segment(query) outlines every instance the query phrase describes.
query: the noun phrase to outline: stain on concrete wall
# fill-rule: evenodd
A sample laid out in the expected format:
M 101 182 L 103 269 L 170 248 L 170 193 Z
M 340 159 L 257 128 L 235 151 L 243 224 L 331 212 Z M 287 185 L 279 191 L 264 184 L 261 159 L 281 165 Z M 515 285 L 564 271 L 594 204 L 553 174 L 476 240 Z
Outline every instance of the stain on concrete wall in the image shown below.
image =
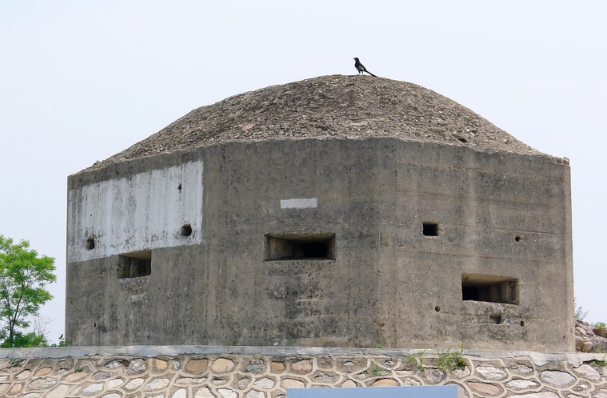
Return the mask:
M 83 261 L 120 254 L 134 253 L 162 247 L 171 247 L 198 244 L 202 241 L 203 165 L 201 160 L 130 175 L 125 177 L 90 183 L 68 191 L 68 262 Z

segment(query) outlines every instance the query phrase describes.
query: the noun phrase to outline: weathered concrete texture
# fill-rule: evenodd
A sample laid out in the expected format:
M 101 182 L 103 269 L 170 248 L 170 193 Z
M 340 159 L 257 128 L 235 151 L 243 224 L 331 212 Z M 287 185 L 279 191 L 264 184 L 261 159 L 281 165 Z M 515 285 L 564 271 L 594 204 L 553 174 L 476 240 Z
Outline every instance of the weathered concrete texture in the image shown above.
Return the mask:
M 202 162 L 198 161 L 130 175 L 86 185 L 77 190 L 73 189 L 68 191 L 68 258 L 68 262 L 75 262 L 156 248 L 198 244 L 202 241 L 201 229 L 202 217 L 203 174 Z M 192 229 L 187 237 L 181 234 L 181 228 L 185 225 L 189 225 Z M 93 243 L 87 247 L 87 240 Z
M 287 389 L 300 388 L 448 385 L 458 386 L 460 397 L 504 397 L 549 398 L 600 397 L 607 396 L 607 371 L 598 365 L 605 355 L 526 354 L 521 352 L 464 354 L 465 367 L 447 371 L 437 365 L 444 351 L 422 351 L 406 350 L 387 352 L 363 353 L 345 350 L 319 350 L 315 353 L 306 353 L 306 349 L 271 353 L 272 349 L 260 349 L 256 347 L 209 347 L 198 350 L 198 354 L 179 353 L 181 347 L 171 347 L 171 354 L 149 356 L 141 355 L 143 351 L 165 351 L 169 347 L 138 347 L 105 348 L 86 347 L 80 350 L 87 356 L 66 357 L 75 349 L 34 350 L 0 350 L 0 381 L 0 395 L 17 398 L 50 398 L 73 397 L 130 398 L 140 397 L 175 398 L 285 398 Z M 248 354 L 232 353 L 240 348 L 249 350 Z M 55 358 L 47 358 L 43 354 L 52 353 Z
M 71 176 L 68 189 L 78 191 L 97 183 L 168 168 L 194 160 L 202 162 L 204 169 L 201 244 L 151 249 L 151 275 L 121 280 L 116 275 L 121 259 L 117 255 L 67 264 L 67 341 L 73 345 L 192 344 L 292 345 L 307 346 L 442 348 L 463 345 L 470 348 L 573 351 L 573 291 L 569 165 L 555 158 L 500 152 L 479 152 L 468 147 L 379 138 L 320 140 L 236 142 L 111 164 L 104 168 Z M 329 233 L 335 236 L 334 258 L 266 261 L 265 234 L 301 236 Z M 486 281 L 496 277 L 515 293 L 508 293 L 506 303 L 462 299 L 465 279 Z M 284 207 L 284 200 L 315 200 L 316 206 Z M 422 223 L 436 223 L 438 236 L 423 236 Z M 146 219 L 138 218 L 130 228 L 137 230 Z M 83 237 L 69 237 L 69 241 L 83 241 Z
M 185 151 L 202 146 L 238 141 L 284 140 L 341 138 L 356 139 L 380 136 L 420 142 L 432 142 L 483 150 L 535 154 L 539 152 L 518 140 L 469 109 L 433 91 L 411 83 L 381 78 L 369 78 L 358 76 L 333 75 L 273 86 L 233 96 L 210 106 L 204 106 L 194 110 L 155 134 L 106 160 L 94 164 L 88 170 L 101 168 L 113 163 L 177 151 Z

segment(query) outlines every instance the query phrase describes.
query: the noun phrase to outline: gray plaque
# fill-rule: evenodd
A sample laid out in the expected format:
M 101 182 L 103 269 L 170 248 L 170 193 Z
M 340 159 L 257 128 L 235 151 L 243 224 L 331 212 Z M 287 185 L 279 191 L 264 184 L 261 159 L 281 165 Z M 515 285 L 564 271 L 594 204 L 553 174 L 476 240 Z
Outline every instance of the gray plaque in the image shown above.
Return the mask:
M 351 388 L 313 388 L 291 389 L 287 389 L 287 398 L 458 398 L 458 389 L 456 385 L 448 385 L 446 386 L 421 386 L 387 387 Z

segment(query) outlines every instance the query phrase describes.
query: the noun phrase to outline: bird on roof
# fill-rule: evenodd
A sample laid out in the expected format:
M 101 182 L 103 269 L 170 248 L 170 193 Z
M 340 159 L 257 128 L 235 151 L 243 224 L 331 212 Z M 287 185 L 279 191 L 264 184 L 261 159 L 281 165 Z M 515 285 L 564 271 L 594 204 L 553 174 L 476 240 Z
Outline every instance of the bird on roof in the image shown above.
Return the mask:
M 365 67 L 360 61 L 358 57 L 356 57 L 354 58 L 355 62 L 355 67 L 357 70 L 359 74 L 365 72 L 374 77 L 378 77 L 377 76 L 368 71 Z

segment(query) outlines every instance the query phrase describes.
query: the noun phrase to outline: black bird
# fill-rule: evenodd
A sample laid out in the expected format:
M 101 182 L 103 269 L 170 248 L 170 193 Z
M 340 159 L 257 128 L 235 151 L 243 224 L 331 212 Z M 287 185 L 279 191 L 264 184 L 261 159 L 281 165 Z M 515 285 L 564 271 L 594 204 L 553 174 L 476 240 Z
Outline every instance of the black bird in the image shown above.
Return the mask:
M 355 67 L 359 73 L 360 74 L 364 72 L 365 72 L 374 77 L 378 77 L 377 76 L 368 71 L 365 67 L 359 60 L 360 59 L 356 57 L 354 58 L 355 62 Z

